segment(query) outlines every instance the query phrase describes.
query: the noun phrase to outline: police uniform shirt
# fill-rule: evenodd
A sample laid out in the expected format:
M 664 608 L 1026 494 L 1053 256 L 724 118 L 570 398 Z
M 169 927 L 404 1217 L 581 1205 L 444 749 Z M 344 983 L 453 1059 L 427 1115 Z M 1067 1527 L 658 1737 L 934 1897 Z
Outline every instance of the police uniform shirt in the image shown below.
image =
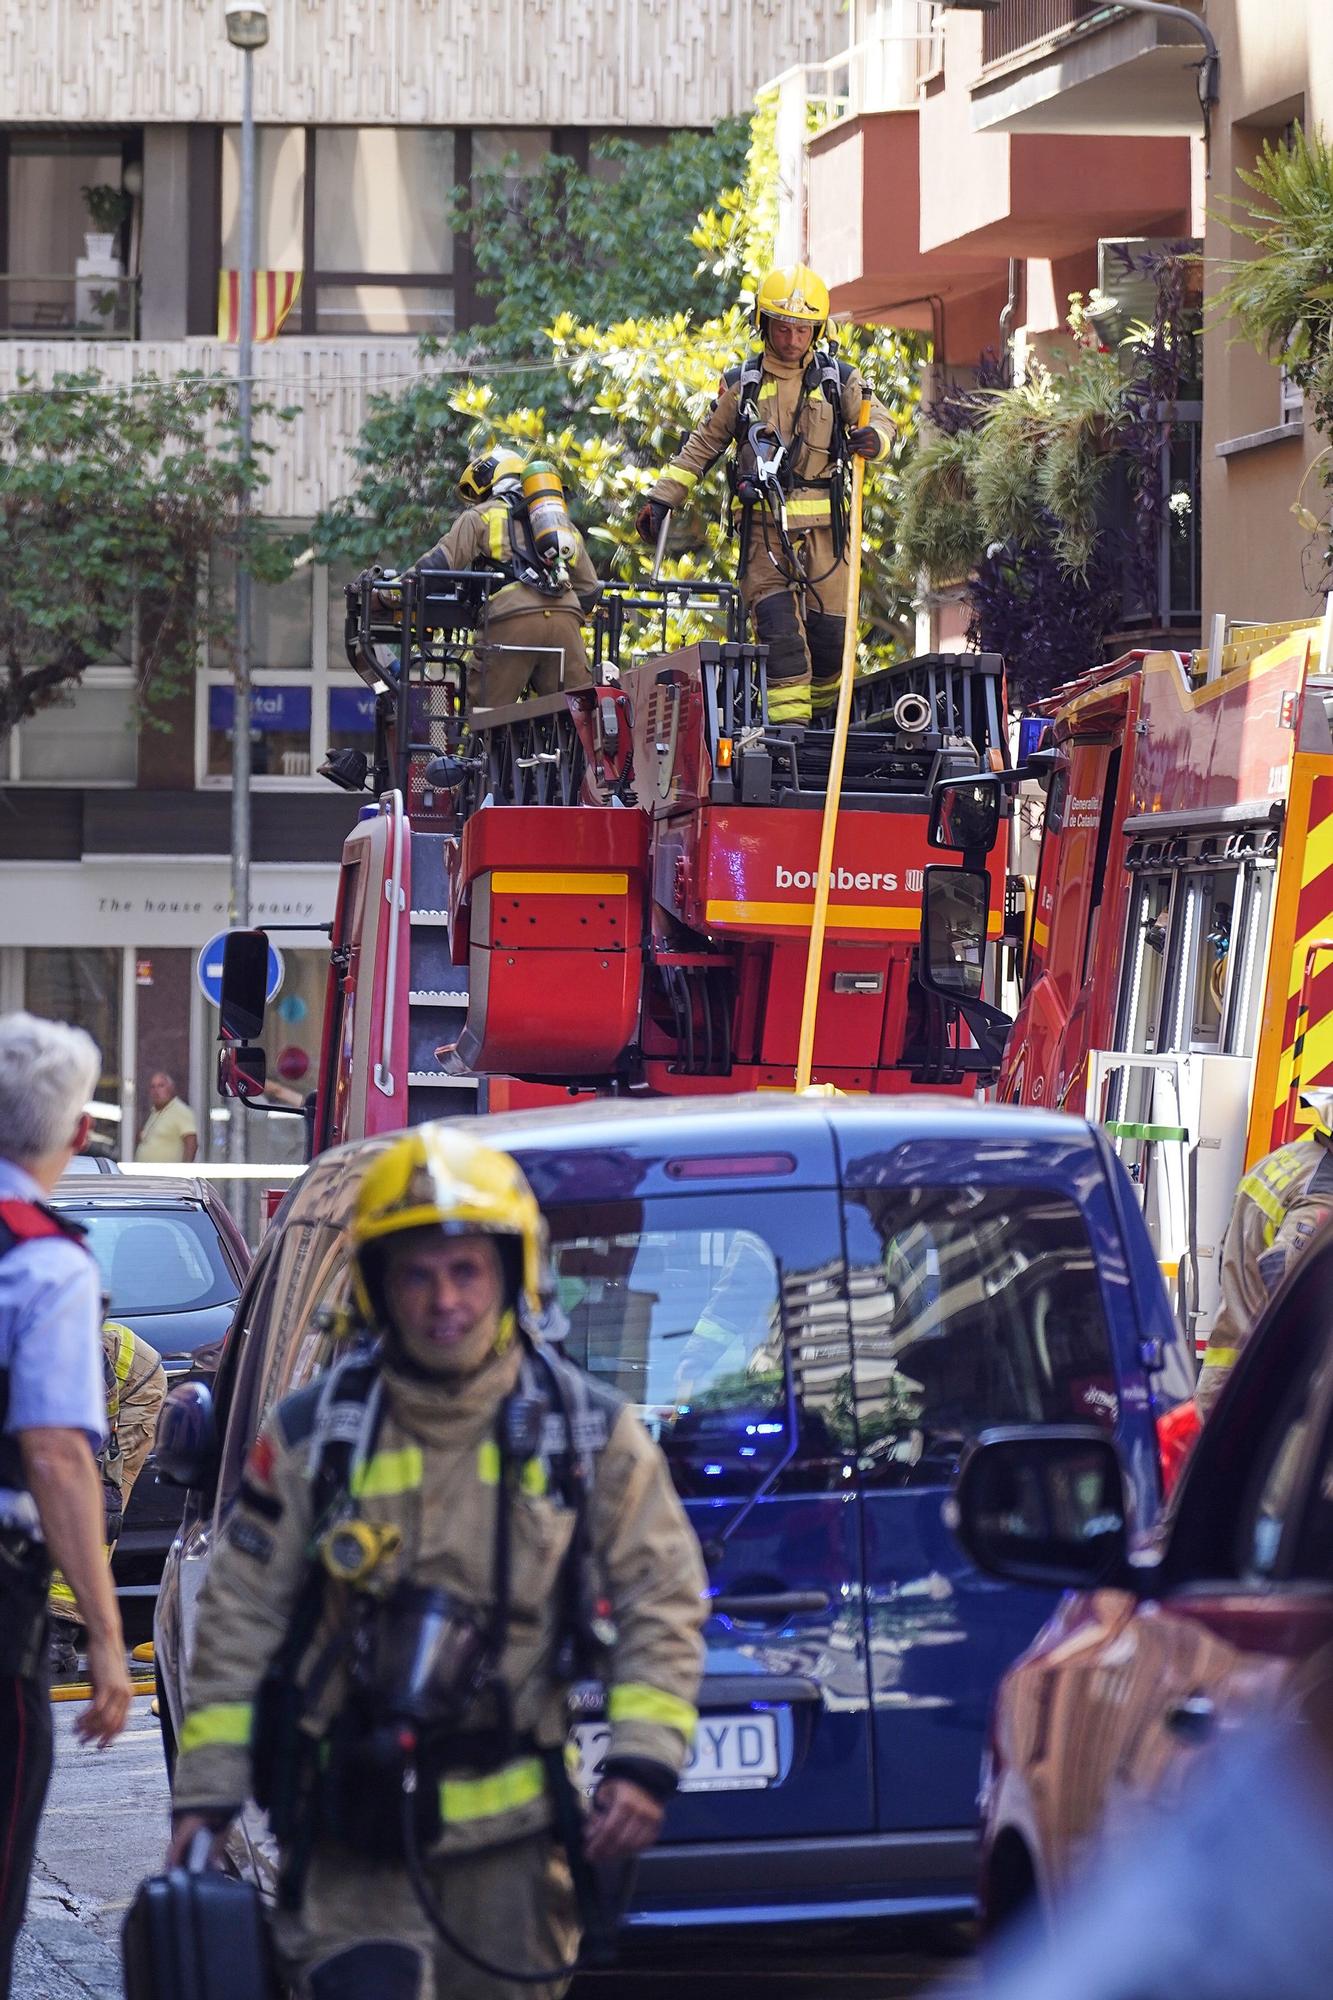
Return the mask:
M 4 1429 L 7 1434 L 46 1427 L 83 1431 L 93 1451 L 99 1450 L 108 1431 L 101 1348 L 100 1276 L 93 1257 L 67 1238 L 55 1236 L 17 1243 L 0 1261 L 0 1369 L 8 1372 L 9 1394 Z M 43 1188 L 14 1162 L 0 1158 L 0 1200 L 45 1201 Z M 39 1533 L 32 1496 L 0 1486 L 0 1524 L 18 1525 Z

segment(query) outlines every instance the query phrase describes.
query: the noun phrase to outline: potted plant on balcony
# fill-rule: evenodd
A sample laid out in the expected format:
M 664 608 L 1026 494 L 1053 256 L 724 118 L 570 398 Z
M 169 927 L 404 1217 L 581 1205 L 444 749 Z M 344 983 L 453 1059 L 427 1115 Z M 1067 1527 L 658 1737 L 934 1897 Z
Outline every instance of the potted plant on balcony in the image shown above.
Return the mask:
M 111 184 L 83 185 L 81 192 L 92 227 L 85 235 L 85 251 L 89 260 L 108 266 L 116 259 L 116 246 L 119 233 L 130 212 L 133 199 L 125 189 Z

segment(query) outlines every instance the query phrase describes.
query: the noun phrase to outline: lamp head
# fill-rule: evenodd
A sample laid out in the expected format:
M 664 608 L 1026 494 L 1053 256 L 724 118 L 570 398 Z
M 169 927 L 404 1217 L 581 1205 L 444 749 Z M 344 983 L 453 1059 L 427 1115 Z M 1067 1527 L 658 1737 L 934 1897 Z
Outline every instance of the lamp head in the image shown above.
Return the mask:
M 267 44 L 269 37 L 269 22 L 267 0 L 228 0 L 225 9 L 225 21 L 227 37 L 232 46 L 248 51 L 258 50 Z

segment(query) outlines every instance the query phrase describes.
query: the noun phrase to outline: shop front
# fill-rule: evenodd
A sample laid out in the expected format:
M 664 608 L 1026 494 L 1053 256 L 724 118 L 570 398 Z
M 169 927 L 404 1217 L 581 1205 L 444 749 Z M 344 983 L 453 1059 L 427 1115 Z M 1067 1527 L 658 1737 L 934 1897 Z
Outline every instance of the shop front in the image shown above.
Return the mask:
M 0 946 L 0 1012 L 19 1007 L 85 1027 L 103 1050 L 104 1068 L 96 1100 L 98 1148 L 128 1161 L 150 1108 L 148 1082 L 159 1070 L 169 1074 L 198 1119 L 200 1160 L 225 1159 L 231 1107 L 217 1097 L 214 1076 L 218 1016 L 196 976 L 200 952 L 227 924 L 229 882 L 226 858 L 107 857 L 70 862 L 18 861 L 4 866 L 4 936 Z M 282 964 L 282 981 L 270 1007 L 264 1037 L 271 1077 L 299 1094 L 314 1086 L 329 952 L 321 928 L 332 919 L 338 872 L 335 864 L 256 864 L 252 874 L 251 909 L 254 923 L 308 927 L 273 931 Z M 247 1156 L 266 1163 L 295 1163 L 302 1155 L 303 1123 L 291 1115 L 247 1113 Z

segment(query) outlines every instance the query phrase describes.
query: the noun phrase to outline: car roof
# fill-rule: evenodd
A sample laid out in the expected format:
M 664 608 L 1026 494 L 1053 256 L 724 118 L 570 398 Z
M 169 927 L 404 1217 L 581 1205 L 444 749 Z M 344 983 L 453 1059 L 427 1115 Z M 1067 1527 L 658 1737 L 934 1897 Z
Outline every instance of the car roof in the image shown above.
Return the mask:
M 763 1092 L 686 1098 L 600 1099 L 563 1106 L 437 1121 L 518 1156 L 542 1201 L 621 1198 L 647 1192 L 707 1193 L 707 1175 L 688 1186 L 662 1177 L 662 1165 L 678 1158 L 740 1160 L 782 1152 L 795 1157 L 792 1175 L 727 1173 L 731 1190 L 837 1184 L 841 1152 L 847 1184 L 866 1183 L 868 1164 L 908 1142 L 926 1142 L 968 1161 L 1021 1148 L 1044 1147 L 1068 1169 L 1073 1155 L 1087 1159 L 1098 1145 L 1087 1122 L 1061 1114 L 917 1094 L 870 1098 Z M 319 1156 L 287 1195 L 277 1221 L 345 1225 L 358 1187 L 368 1161 L 404 1135 L 391 1133 L 349 1143 Z M 549 1169 L 568 1154 L 597 1155 L 608 1171 L 580 1180 L 576 1190 L 556 1189 Z
M 204 1203 L 209 1200 L 211 1191 L 208 1183 L 198 1177 L 117 1175 L 112 1186 L 81 1173 L 65 1173 L 57 1184 L 51 1198 L 57 1204 L 73 1201 L 92 1203 L 100 1207 L 160 1206 L 164 1204 Z

